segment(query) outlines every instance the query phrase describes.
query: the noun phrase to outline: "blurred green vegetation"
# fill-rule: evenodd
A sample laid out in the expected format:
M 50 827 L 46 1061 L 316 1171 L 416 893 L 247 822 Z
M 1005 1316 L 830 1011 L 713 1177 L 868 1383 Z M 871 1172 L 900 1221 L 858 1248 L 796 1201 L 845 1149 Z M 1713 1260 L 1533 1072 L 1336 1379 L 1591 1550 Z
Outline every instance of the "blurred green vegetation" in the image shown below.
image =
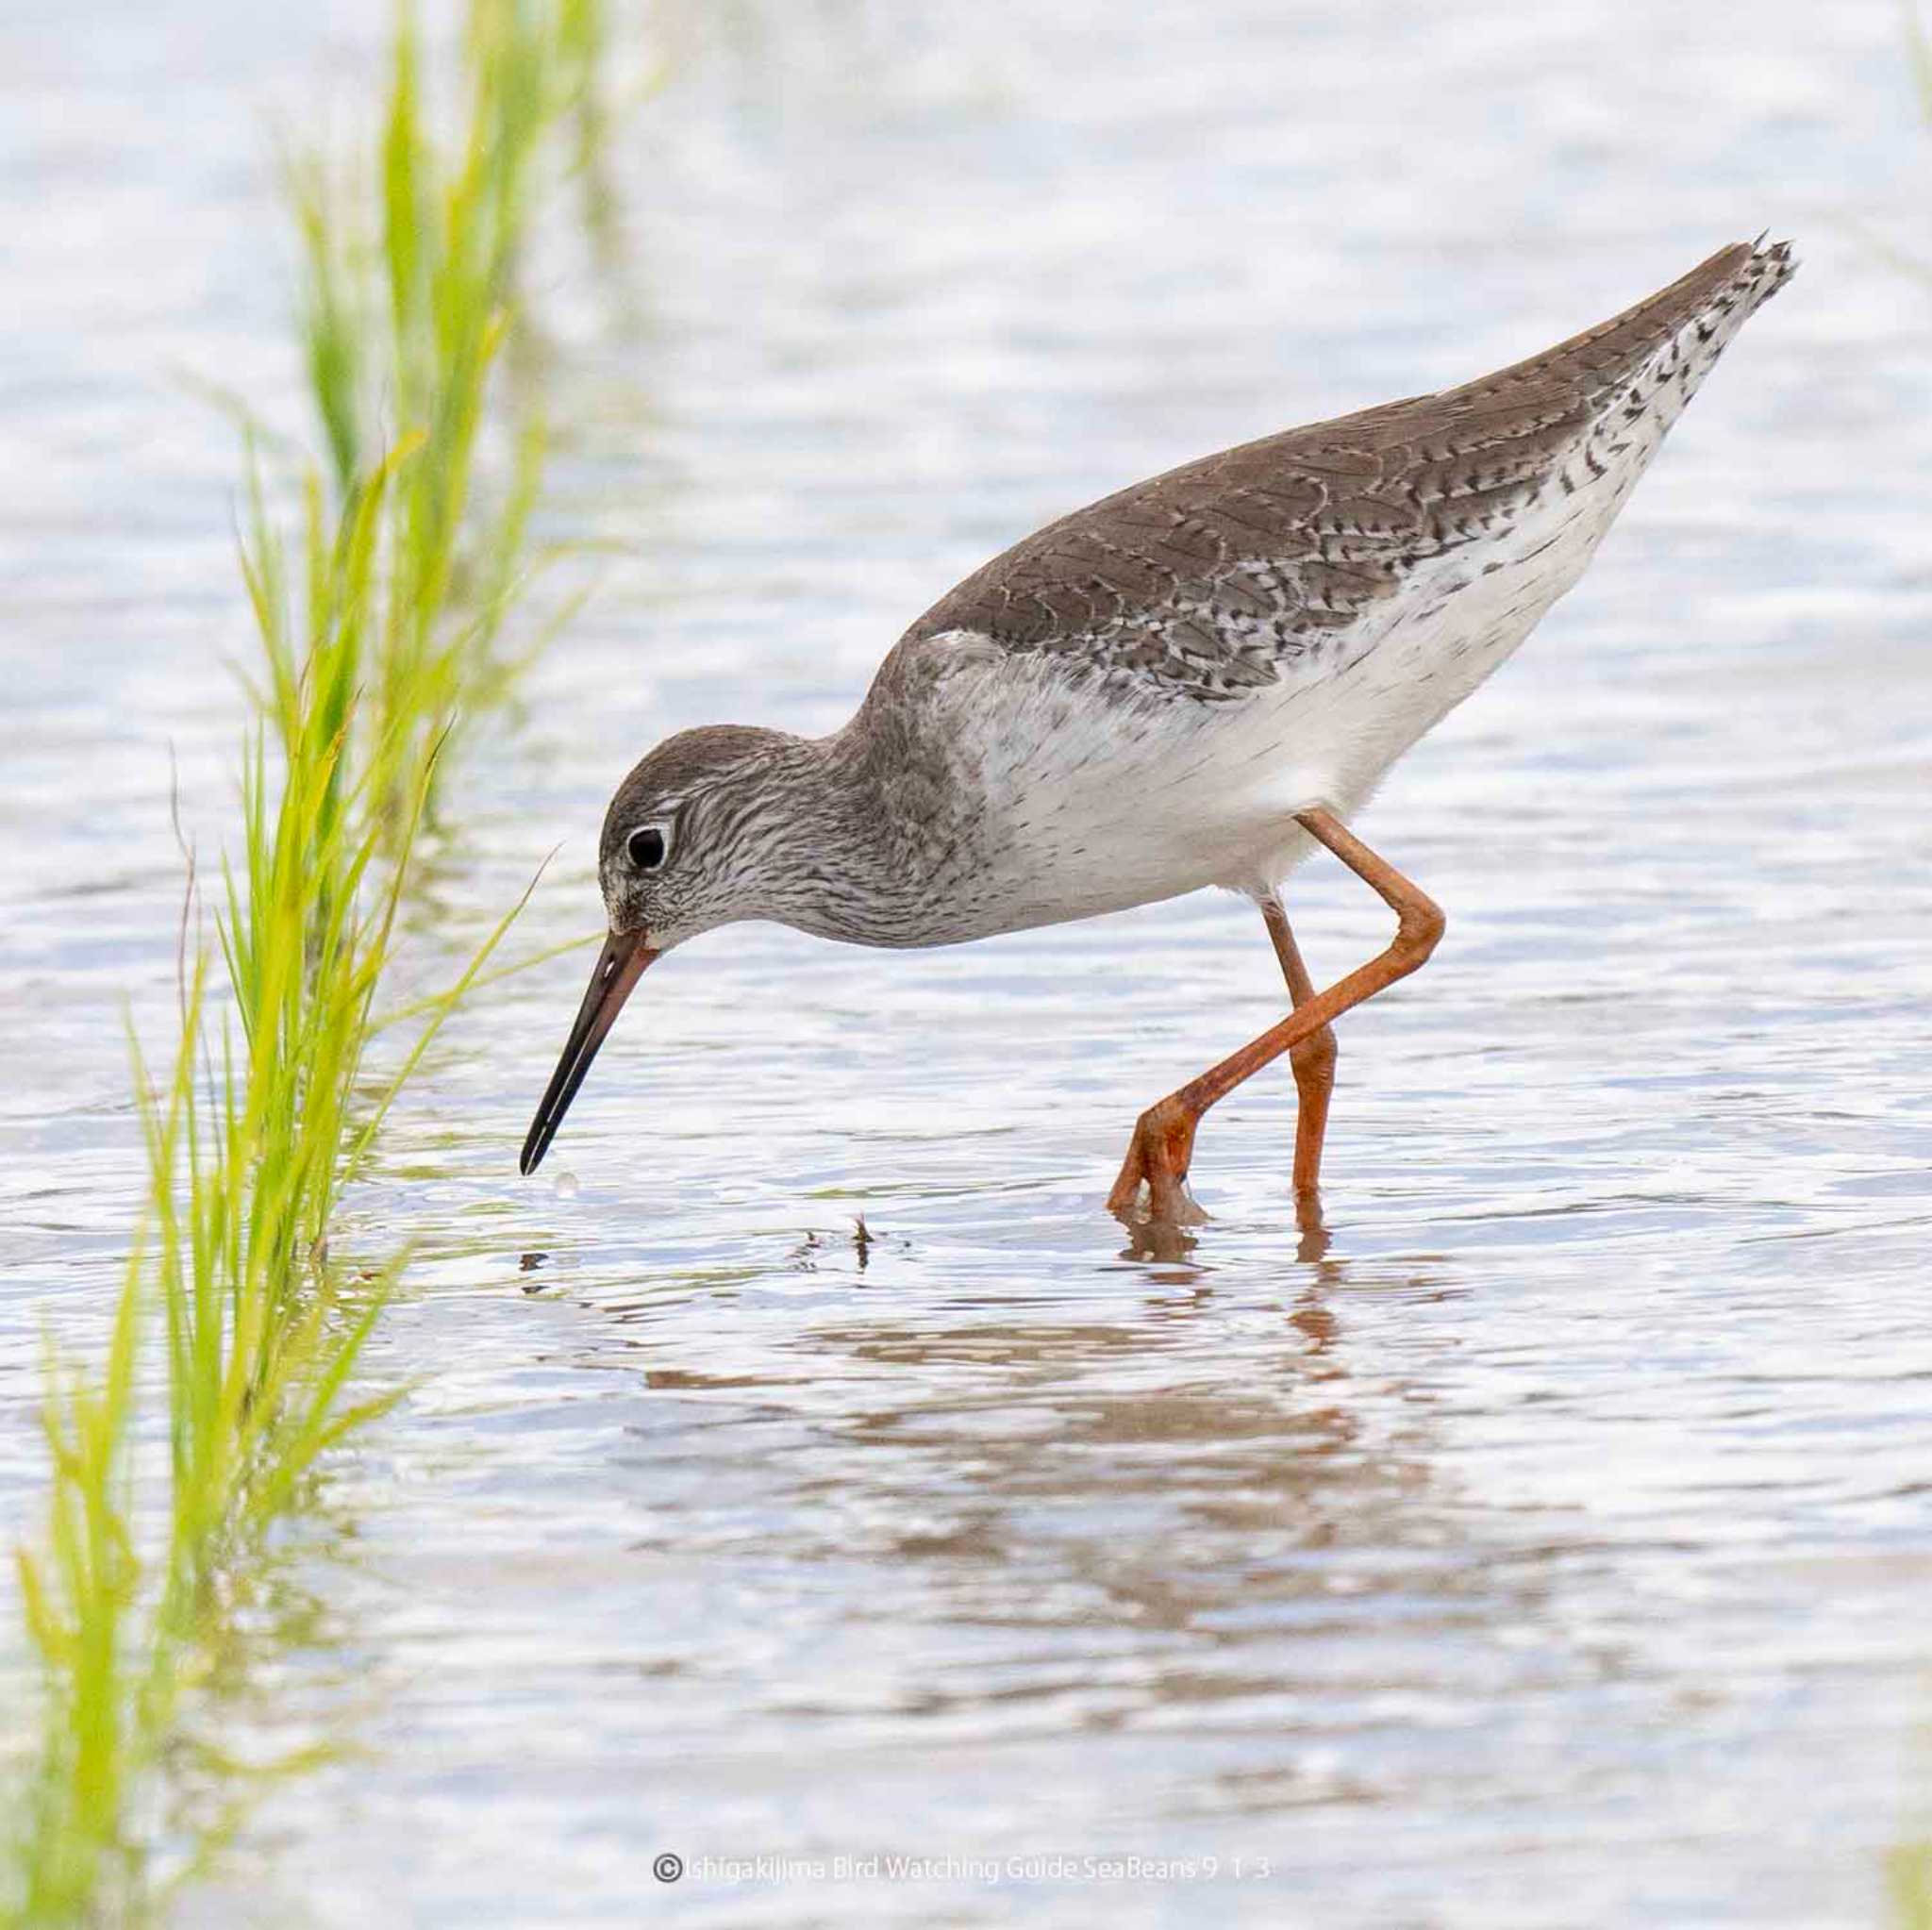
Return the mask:
M 376 1012 L 426 810 L 453 736 L 504 684 L 501 630 L 525 575 L 544 439 L 533 406 L 511 410 L 494 375 L 514 326 L 516 265 L 541 183 L 596 160 L 606 25 L 600 0 L 468 0 L 454 139 L 440 140 L 422 35 L 406 7 L 393 30 L 378 149 L 346 173 L 313 156 L 287 170 L 305 272 L 298 326 L 325 461 L 300 480 L 291 529 L 275 515 L 252 444 L 241 564 L 259 641 L 255 723 L 243 757 L 242 850 L 221 866 L 213 950 L 192 937 L 203 894 L 189 878 L 175 1048 L 158 1076 L 133 1048 L 149 1179 L 101 1361 L 84 1369 L 50 1353 L 42 1411 L 51 1476 L 43 1534 L 16 1554 L 21 1603 L 43 1681 L 36 1761 L 13 1808 L 0 1918 L 35 1924 L 130 1920 L 156 1909 L 157 1786 L 183 1762 L 190 1707 L 237 1651 L 236 1616 L 259 1596 L 279 1530 L 309 1505 L 323 1457 L 395 1397 L 354 1390 L 356 1369 L 404 1259 L 353 1276 L 328 1254 L 333 1211 L 392 1101 L 521 907 L 507 910 L 453 986 L 411 1009 L 416 1038 L 378 1078 L 370 1070 Z M 175 1883 L 197 1871 L 240 1813 L 231 1808 L 166 1875 Z M 488 478 L 479 452 L 504 415 L 508 459 Z

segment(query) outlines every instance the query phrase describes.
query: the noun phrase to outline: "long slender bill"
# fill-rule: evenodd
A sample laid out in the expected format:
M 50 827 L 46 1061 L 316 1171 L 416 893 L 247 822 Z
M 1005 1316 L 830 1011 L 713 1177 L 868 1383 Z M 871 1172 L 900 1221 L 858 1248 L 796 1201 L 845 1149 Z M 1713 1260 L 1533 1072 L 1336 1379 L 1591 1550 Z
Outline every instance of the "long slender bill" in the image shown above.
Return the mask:
M 596 1055 L 643 971 L 659 954 L 647 944 L 647 934 L 611 932 L 603 948 L 560 1058 L 539 1106 L 521 1154 L 520 1170 L 525 1175 L 533 1172 L 544 1156 Z

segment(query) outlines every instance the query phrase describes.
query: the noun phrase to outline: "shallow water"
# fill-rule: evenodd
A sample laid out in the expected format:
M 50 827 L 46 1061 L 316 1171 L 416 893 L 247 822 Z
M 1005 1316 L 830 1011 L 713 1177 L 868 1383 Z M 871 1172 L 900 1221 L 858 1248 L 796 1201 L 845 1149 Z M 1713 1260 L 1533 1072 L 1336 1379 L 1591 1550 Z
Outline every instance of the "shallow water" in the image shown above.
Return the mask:
M 653 971 L 535 1182 L 513 1160 L 590 962 L 572 957 L 488 993 L 390 1134 L 355 1237 L 428 1245 L 375 1363 L 415 1390 L 335 1484 L 358 1558 L 316 1573 L 330 1646 L 286 1658 L 267 1686 L 305 1719 L 351 1694 L 369 1755 L 273 1795 L 228 1885 L 199 1893 L 188 1920 L 788 1923 L 1872 1923 L 1885 1853 L 1924 1815 L 1932 1358 L 1923 1280 L 1932 1200 L 1927 990 L 1932 295 L 1879 252 L 1920 242 L 1926 163 L 1890 7 L 1290 8 L 992 4 L 929 16 L 820 0 L 673 15 L 673 83 L 641 112 L 620 166 L 639 271 L 634 312 L 558 288 L 548 315 L 568 424 L 552 532 L 617 545 L 603 586 L 462 773 L 434 907 L 481 926 L 562 840 L 522 935 L 528 950 L 596 926 L 591 839 L 610 784 L 663 731 L 725 716 L 816 729 L 841 719 L 897 628 L 1003 541 L 1119 482 L 1268 428 L 1461 378 L 1590 323 L 1760 225 L 1797 235 L 1806 267 L 1714 374 L 1585 581 L 1507 671 L 1397 770 L 1360 828 L 1447 907 L 1450 935 L 1424 974 L 1345 1023 L 1323 1241 L 1297 1235 L 1286 1193 L 1291 1082 L 1257 1080 L 1203 1129 L 1194 1184 L 1214 1218 L 1185 1255 L 1138 1256 L 1098 1208 L 1138 1107 L 1279 1014 L 1279 981 L 1253 910 L 1217 897 L 923 957 L 865 955 L 760 929 L 716 936 Z M 32 12 L 0 22 L 0 230 L 16 311 L 0 366 L 0 557 L 14 734 L 1 774 L 0 1052 L 0 1177 L 12 1288 L 0 1306 L 0 1526 L 30 1516 L 38 1328 L 86 1336 L 109 1292 L 139 1178 L 117 1001 L 161 1023 L 179 908 L 168 754 L 205 849 L 227 830 L 237 705 L 216 664 L 245 641 L 229 545 L 233 442 L 173 371 L 285 399 L 291 382 L 262 160 L 264 108 L 352 63 L 370 20 L 344 13 L 312 40 L 204 3 L 205 34 L 107 7 L 77 35 Z M 1291 903 L 1318 978 L 1381 946 L 1387 913 L 1325 862 L 1298 876 Z M 925 1880 L 811 1872 L 870 1855 L 959 1859 Z M 1196 1859 L 1191 1877 L 1089 1879 L 1093 1855 Z

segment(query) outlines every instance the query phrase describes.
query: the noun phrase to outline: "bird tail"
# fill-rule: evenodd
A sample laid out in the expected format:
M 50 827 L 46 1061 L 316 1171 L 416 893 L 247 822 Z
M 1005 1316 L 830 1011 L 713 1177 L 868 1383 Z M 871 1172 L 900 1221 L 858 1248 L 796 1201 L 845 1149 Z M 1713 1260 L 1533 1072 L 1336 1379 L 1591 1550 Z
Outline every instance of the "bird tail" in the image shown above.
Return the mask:
M 1595 411 L 1607 411 L 1616 401 L 1628 401 L 1631 388 L 1651 389 L 1644 374 L 1656 369 L 1662 379 L 1684 384 L 1679 408 L 1748 317 L 1789 280 L 1797 268 L 1789 241 L 1765 244 L 1761 239 L 1723 248 L 1676 281 L 1595 326 L 1469 387 L 1505 391 L 1519 385 L 1551 383 Z
M 1789 280 L 1797 268 L 1788 241 L 1766 245 L 1761 239 L 1723 248 L 1684 276 L 1616 316 L 1457 393 L 1478 407 L 1507 397 L 1519 413 L 1547 396 L 1553 419 L 1565 414 L 1578 423 L 1580 433 L 1570 460 L 1596 478 L 1615 474 L 1627 490 L 1745 320 Z
M 1642 388 L 1644 375 L 1651 375 L 1657 391 L 1667 392 L 1673 384 L 1678 391 L 1668 412 L 1674 416 L 1695 391 L 1709 369 L 1751 315 L 1789 281 L 1797 269 L 1789 241 L 1765 245 L 1759 242 L 1733 244 L 1641 308 L 1657 308 L 1656 324 L 1669 330 L 1666 339 L 1631 369 L 1625 388 Z
M 1595 420 L 1585 458 L 1594 470 L 1599 462 L 1614 467 L 1630 443 L 1654 450 L 1744 323 L 1792 276 L 1797 267 L 1789 241 L 1765 245 L 1761 240 L 1724 248 L 1678 281 L 1592 333 L 1597 342 L 1581 353 L 1601 358 L 1602 379 L 1593 397 Z
M 1514 418 L 1541 416 L 1554 435 L 1576 437 L 1565 467 L 1577 460 L 1598 478 L 1617 470 L 1632 482 L 1718 358 L 1749 316 L 1790 279 L 1797 267 L 1788 241 L 1766 245 L 1761 239 L 1724 247 L 1672 284 L 1599 324 L 1516 364 L 1443 394 L 1441 402 L 1476 417 L 1500 410 Z

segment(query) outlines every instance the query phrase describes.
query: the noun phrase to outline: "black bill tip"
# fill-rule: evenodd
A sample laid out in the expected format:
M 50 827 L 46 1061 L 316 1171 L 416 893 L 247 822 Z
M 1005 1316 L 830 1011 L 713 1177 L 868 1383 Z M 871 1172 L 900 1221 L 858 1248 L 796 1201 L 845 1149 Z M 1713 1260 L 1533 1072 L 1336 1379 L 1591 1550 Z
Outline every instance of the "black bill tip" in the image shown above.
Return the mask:
M 522 1174 L 529 1175 L 542 1160 L 595 1057 L 643 971 L 659 954 L 648 944 L 646 932 L 609 933 L 557 1067 L 541 1099 L 522 1150 L 519 1164 Z

